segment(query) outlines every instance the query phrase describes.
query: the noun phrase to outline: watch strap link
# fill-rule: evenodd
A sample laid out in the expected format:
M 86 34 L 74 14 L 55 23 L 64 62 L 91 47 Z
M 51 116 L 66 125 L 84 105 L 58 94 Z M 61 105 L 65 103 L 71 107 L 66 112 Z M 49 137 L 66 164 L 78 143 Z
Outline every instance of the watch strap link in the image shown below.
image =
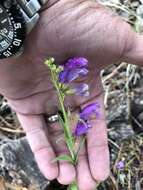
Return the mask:
M 41 8 L 43 4 L 44 5 L 48 0 L 17 0 L 18 5 L 19 3 L 20 9 L 24 17 L 27 27 L 27 33 L 29 33 L 33 28 L 36 24 L 39 19 L 39 16 L 38 12 Z

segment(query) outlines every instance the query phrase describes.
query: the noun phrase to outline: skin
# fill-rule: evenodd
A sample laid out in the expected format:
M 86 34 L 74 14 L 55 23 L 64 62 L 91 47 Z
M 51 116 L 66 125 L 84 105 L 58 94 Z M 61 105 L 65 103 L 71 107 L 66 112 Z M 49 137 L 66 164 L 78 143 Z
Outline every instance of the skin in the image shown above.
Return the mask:
M 143 59 L 142 46 L 143 48 L 143 37 L 133 32 L 128 24 L 124 22 L 117 16 L 108 9 L 93 1 L 89 0 L 61 0 L 57 1 L 49 1 L 41 12 L 40 20 L 34 29 L 26 39 L 25 44 L 25 51 L 21 56 L 0 61 L 0 91 L 7 99 L 11 106 L 16 112 L 20 122 L 26 133 L 30 145 L 40 169 L 47 179 L 52 180 L 56 178 L 62 184 L 69 184 L 76 178 L 79 186 L 79 190 L 92 190 L 95 188 L 97 181 L 101 181 L 106 179 L 110 172 L 109 165 L 109 155 L 107 139 L 106 124 L 103 102 L 103 92 L 99 74 L 101 70 L 110 64 L 122 61 L 127 61 L 131 63 L 142 65 Z M 78 112 L 78 108 L 86 105 L 92 102 L 99 102 L 101 106 L 100 112 L 100 116 L 97 120 L 93 121 L 93 127 L 87 135 L 86 145 L 82 149 L 79 156 L 79 160 L 76 169 L 69 162 L 60 162 L 52 163 L 54 157 L 67 152 L 65 144 L 61 140 L 57 145 L 55 141 L 64 135 L 58 123 L 51 124 L 47 124 L 44 118 L 44 114 L 50 115 L 57 112 L 57 98 L 53 87 L 50 80 L 49 72 L 43 62 L 48 56 L 54 57 L 59 64 L 64 63 L 69 57 L 86 57 L 89 61 L 89 67 L 90 73 L 87 77 L 82 79 L 82 82 L 88 83 L 90 87 L 91 93 L 89 97 L 85 98 L 74 96 L 68 100 L 66 105 L 76 112 Z

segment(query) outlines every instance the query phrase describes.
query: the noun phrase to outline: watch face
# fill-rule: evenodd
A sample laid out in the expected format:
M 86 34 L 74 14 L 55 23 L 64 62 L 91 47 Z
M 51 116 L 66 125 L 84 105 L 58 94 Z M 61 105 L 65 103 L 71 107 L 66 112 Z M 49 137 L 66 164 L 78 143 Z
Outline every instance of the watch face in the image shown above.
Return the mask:
M 23 44 L 23 42 L 25 38 L 26 31 L 25 22 L 19 7 L 18 6 L 15 0 L 0 0 L 0 59 L 9 57 L 17 54 Z

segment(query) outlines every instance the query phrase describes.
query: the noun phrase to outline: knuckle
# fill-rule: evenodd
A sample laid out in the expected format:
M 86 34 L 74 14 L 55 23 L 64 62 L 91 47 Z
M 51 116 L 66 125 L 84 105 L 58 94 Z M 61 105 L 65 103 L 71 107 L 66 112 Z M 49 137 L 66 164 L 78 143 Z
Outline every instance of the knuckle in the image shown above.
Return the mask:
M 31 136 L 36 135 L 40 133 L 41 133 L 41 128 L 38 127 L 40 126 L 36 126 L 33 128 L 34 127 L 29 127 L 26 131 L 27 136 Z
M 52 154 L 53 151 L 50 145 L 48 146 L 43 146 L 39 147 L 41 146 L 34 148 L 36 149 L 32 149 L 33 152 L 36 158 L 37 156 L 37 159 L 40 155 L 40 158 L 42 153 L 43 155 L 47 152 L 50 153 L 51 152 Z

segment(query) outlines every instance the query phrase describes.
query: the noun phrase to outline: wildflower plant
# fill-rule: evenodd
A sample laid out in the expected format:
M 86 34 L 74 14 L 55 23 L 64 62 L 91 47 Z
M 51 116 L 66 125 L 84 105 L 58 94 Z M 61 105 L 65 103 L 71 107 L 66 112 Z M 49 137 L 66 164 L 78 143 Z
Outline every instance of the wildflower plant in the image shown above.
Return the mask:
M 119 170 L 123 170 L 125 168 L 125 164 L 124 161 L 120 160 L 122 161 L 120 161 L 116 164 L 116 168 Z
M 70 125 L 71 125 L 73 119 L 72 115 L 70 111 L 65 105 L 65 98 L 68 96 L 72 95 L 85 96 L 89 96 L 89 88 L 88 84 L 85 83 L 79 84 L 73 87 L 72 82 L 78 78 L 85 76 L 88 74 L 88 60 L 84 58 L 80 57 L 78 58 L 74 58 L 67 60 L 67 61 L 64 65 L 60 65 L 60 66 L 56 64 L 54 58 L 50 58 L 45 61 L 45 63 L 50 71 L 51 75 L 51 80 L 56 90 L 59 102 L 59 115 L 59 122 L 61 126 L 63 129 L 64 135 L 64 139 L 67 146 L 70 154 L 68 155 L 62 155 L 58 157 L 55 158 L 55 161 L 63 160 L 64 161 L 68 161 L 74 165 L 75 166 L 76 166 L 78 159 L 78 155 L 81 147 L 84 143 L 86 139 L 85 135 L 86 135 L 92 126 L 91 121 L 91 119 L 95 118 L 99 116 L 99 110 L 100 106 L 97 102 L 90 104 L 82 109 L 78 115 L 75 115 L 76 123 L 76 125 L 73 131 Z M 69 185 L 68 190 L 78 190 L 78 186 L 76 182 L 76 181 Z M 81 138 L 80 139 L 79 147 L 76 147 L 77 138 Z

